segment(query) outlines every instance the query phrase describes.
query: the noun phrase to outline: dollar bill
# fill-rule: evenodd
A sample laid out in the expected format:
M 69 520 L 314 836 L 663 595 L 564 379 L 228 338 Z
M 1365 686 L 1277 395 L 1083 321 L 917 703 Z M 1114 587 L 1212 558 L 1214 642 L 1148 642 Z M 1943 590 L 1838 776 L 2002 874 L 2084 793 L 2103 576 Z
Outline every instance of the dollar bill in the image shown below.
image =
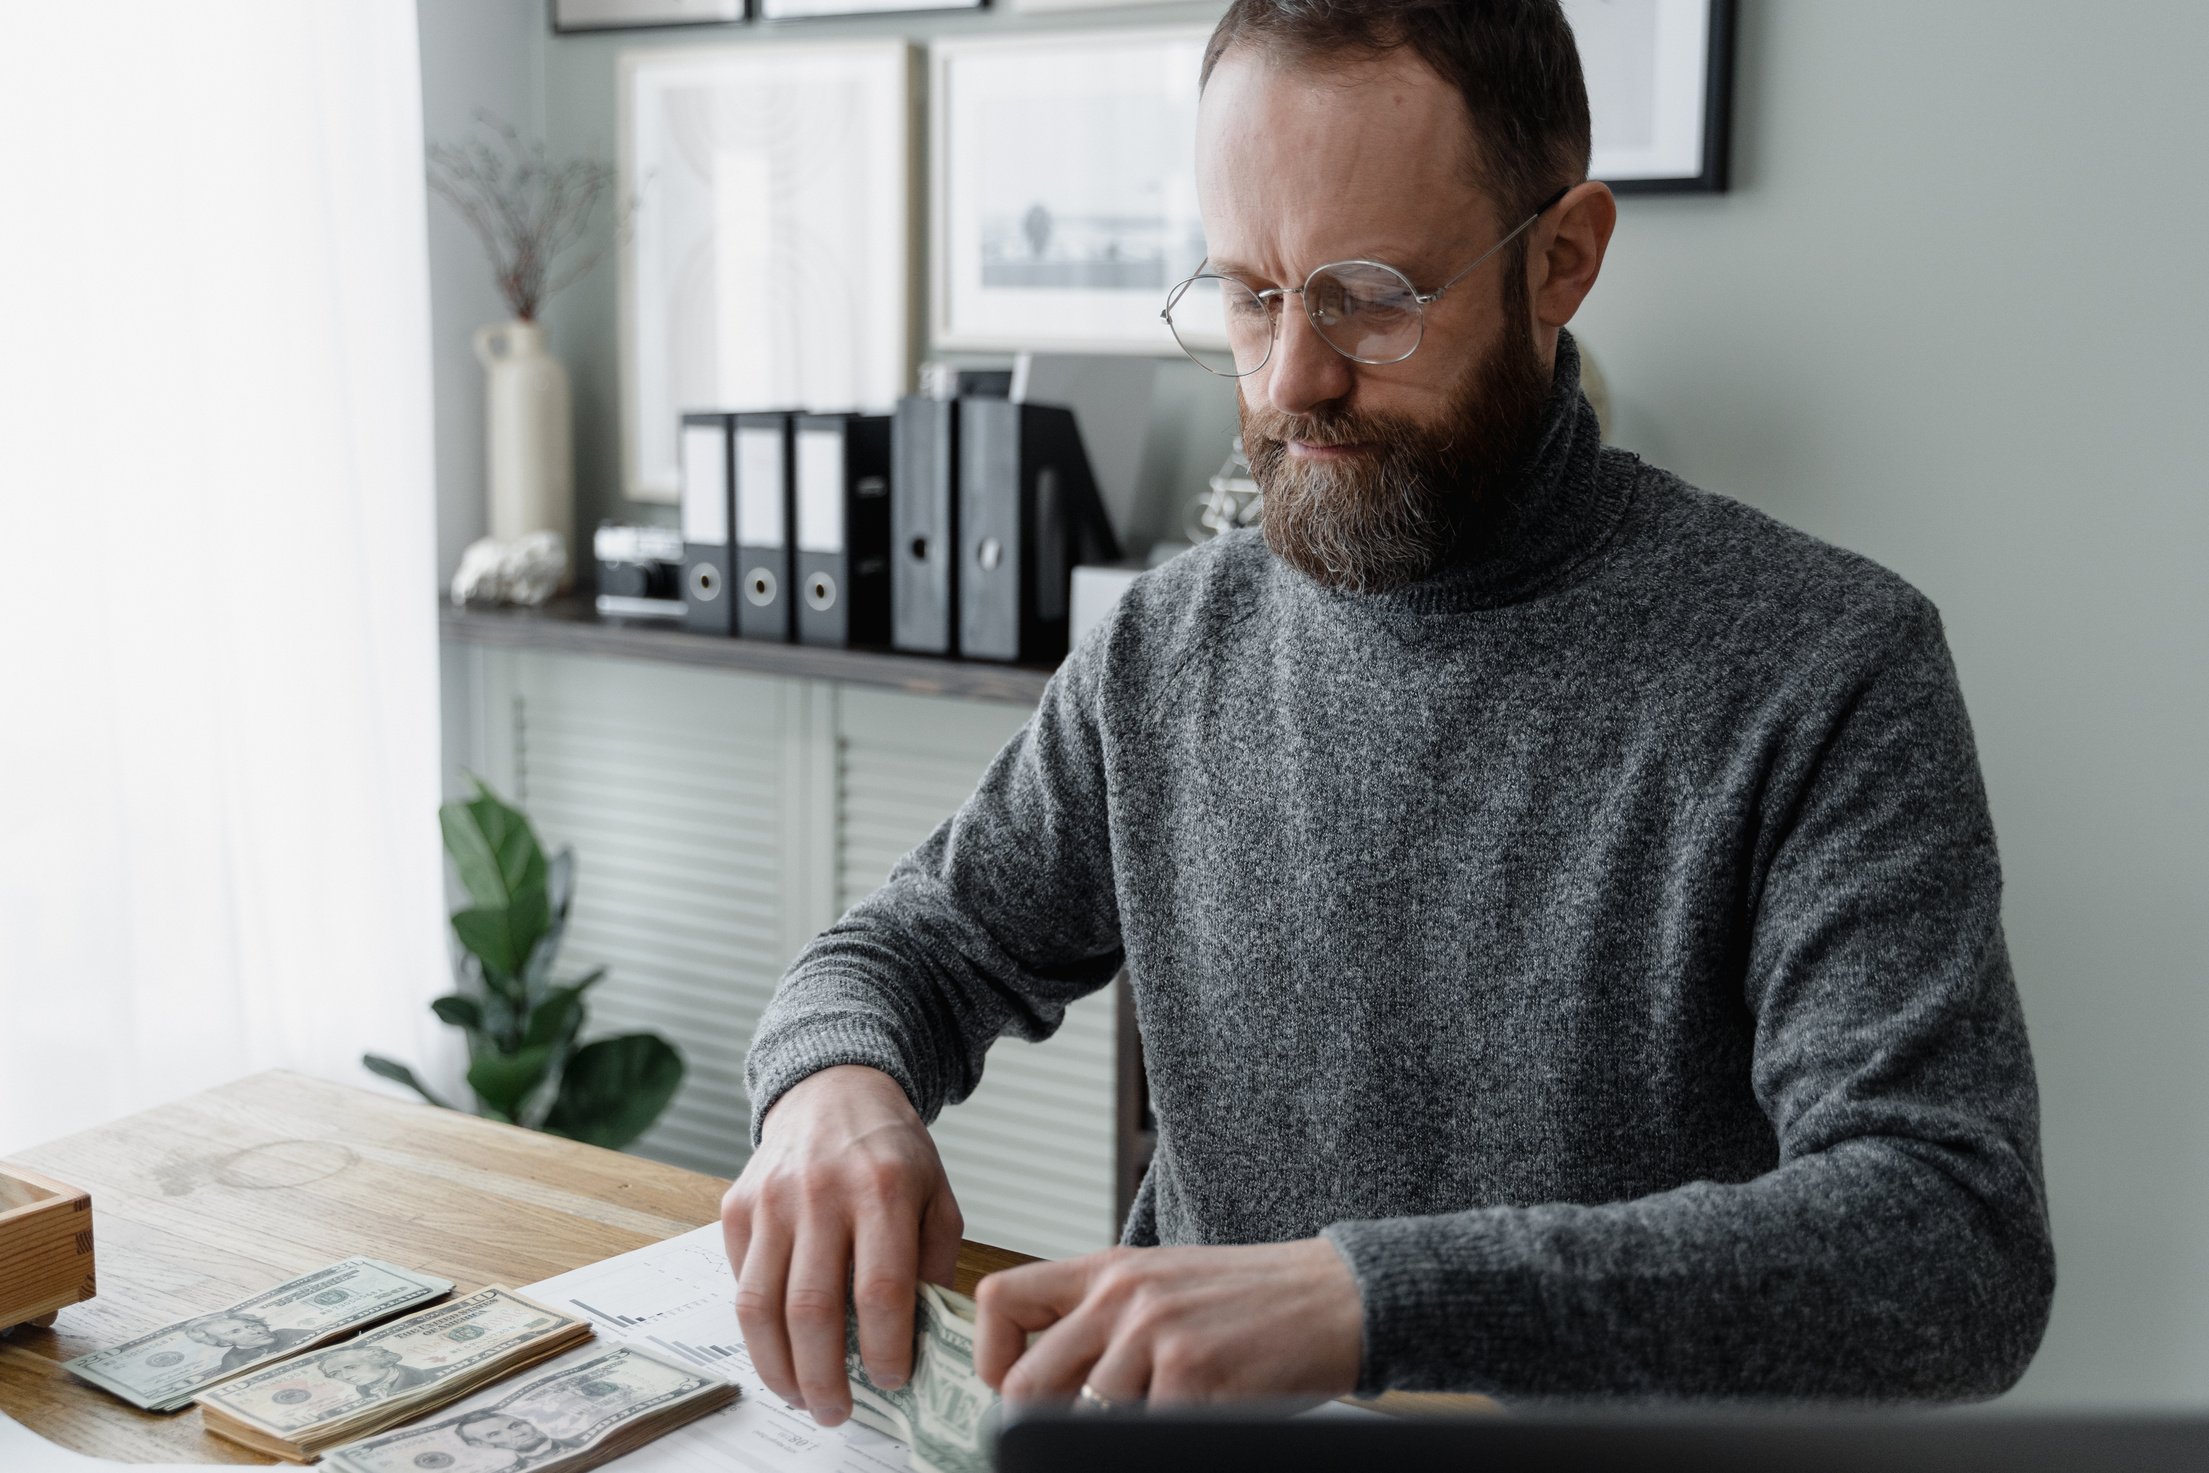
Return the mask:
M 977 1312 L 971 1298 L 923 1281 L 916 1296 L 914 1365 L 910 1379 L 894 1390 L 880 1388 L 867 1373 L 860 1355 L 856 1314 L 847 1310 L 846 1361 L 856 1421 L 906 1442 L 911 1465 L 922 1473 L 989 1473 L 999 1398 L 978 1376 L 973 1362 Z
M 346 1444 L 325 1454 L 321 1465 L 332 1473 L 525 1473 L 525 1469 L 575 1473 L 622 1454 L 736 1398 L 739 1388 L 720 1378 L 629 1345 L 608 1349 L 590 1347 L 570 1354 L 497 1398 L 472 1409 Z
M 454 1287 L 447 1281 L 365 1257 L 353 1257 L 281 1284 L 229 1306 L 162 1327 L 123 1344 L 77 1357 L 64 1365 L 76 1375 L 146 1410 L 167 1411 L 187 1406 L 199 1391 L 254 1367 L 335 1338 L 442 1297 Z
M 363 1332 L 330 1347 L 292 1356 L 224 1382 L 198 1395 L 208 1431 L 256 1449 L 301 1462 L 323 1448 L 387 1427 L 453 1400 L 486 1383 L 591 1338 L 590 1324 L 535 1303 L 501 1286 L 493 1286 Z

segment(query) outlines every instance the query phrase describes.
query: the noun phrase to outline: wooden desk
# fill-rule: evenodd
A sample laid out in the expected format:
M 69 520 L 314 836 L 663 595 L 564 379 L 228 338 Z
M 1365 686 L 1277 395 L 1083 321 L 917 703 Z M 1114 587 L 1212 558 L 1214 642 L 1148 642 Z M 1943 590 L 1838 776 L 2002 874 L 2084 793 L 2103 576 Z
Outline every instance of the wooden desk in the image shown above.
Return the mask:
M 10 1157 L 92 1193 L 99 1296 L 62 1310 L 52 1330 L 19 1329 L 0 1342 L 0 1410 L 50 1439 L 81 1452 L 131 1462 L 265 1463 L 270 1461 L 203 1433 L 196 1413 L 156 1415 L 139 1411 L 71 1377 L 59 1363 L 352 1254 L 366 1254 L 449 1277 L 463 1293 L 493 1282 L 521 1286 L 715 1221 L 725 1180 L 300 1075 L 268 1072 Z M 969 1242 L 958 1261 L 958 1286 L 966 1291 L 985 1272 L 1027 1261 L 1023 1256 Z

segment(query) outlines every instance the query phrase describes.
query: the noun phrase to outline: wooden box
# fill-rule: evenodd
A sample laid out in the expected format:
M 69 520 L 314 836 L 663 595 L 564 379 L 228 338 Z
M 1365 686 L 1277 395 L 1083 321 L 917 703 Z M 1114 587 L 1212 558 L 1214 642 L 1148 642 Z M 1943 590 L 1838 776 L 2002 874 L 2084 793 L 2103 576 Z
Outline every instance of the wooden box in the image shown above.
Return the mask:
M 29 1170 L 0 1162 L 0 1333 L 20 1324 L 50 1325 L 59 1308 L 93 1297 L 96 1291 L 91 1203 L 88 1193 Z

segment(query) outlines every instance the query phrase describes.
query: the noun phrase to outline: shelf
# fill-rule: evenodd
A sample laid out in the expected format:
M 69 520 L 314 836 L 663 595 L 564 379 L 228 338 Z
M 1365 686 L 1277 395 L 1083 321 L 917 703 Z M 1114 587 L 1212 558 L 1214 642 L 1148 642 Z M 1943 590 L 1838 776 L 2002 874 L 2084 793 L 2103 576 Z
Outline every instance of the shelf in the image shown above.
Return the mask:
M 923 694 L 990 700 L 1028 706 L 1038 703 L 1052 670 L 1046 667 L 944 659 L 880 649 L 842 649 L 713 636 L 647 623 L 599 619 L 589 597 L 571 594 L 536 608 L 455 606 L 441 598 L 439 621 L 442 640 L 511 649 L 536 649 L 603 657 L 652 660 L 736 671 L 838 681 Z

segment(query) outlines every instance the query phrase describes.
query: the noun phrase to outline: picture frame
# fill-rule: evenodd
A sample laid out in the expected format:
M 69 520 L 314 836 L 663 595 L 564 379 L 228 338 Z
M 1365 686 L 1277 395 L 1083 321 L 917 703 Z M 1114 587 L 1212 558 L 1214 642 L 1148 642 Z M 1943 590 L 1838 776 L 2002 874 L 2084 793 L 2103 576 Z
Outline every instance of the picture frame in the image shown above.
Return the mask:
M 935 349 L 1041 350 L 1172 355 L 1179 351 L 1159 314 L 1171 286 L 1198 268 L 1206 249 L 1195 194 L 1194 147 L 1198 72 L 1210 27 L 1175 26 L 1074 32 L 1055 30 L 939 42 L 931 48 L 930 329 Z
M 757 0 L 759 18 L 770 21 L 926 11 L 977 10 L 986 8 L 991 0 Z
M 678 424 L 684 411 L 803 410 L 886 412 L 912 387 L 917 363 L 918 119 L 921 55 L 910 42 L 896 37 L 828 41 L 754 40 L 737 45 L 626 51 L 617 60 L 620 188 L 639 203 L 618 257 L 622 491 L 633 500 L 673 503 L 678 499 Z
M 1727 188 L 1736 0 L 1563 0 L 1580 48 L 1594 134 L 1589 177 L 1604 181 L 1618 194 L 1721 192 Z
M 547 8 L 554 34 L 571 34 L 613 30 L 725 24 L 747 20 L 747 0 L 551 0 Z

